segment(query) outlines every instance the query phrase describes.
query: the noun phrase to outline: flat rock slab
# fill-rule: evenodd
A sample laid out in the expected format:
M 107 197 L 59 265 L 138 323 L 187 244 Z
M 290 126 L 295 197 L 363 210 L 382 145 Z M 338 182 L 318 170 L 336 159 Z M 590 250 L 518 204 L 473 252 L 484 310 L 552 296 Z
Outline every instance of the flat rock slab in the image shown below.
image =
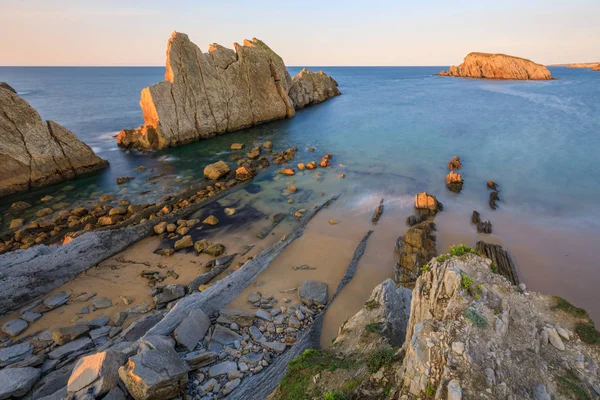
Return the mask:
M 71 295 L 63 291 L 54 294 L 45 299 L 43 302 L 44 305 L 51 309 L 53 309 L 60 306 L 64 304 L 69 300 L 70 296 Z
M 216 324 L 213 333 L 211 337 L 211 344 L 214 342 L 224 346 L 233 344 L 236 341 L 240 341 L 243 339 L 240 335 L 233 331 L 218 324 Z
M 302 282 L 301 282 L 298 288 L 298 294 L 302 301 L 304 303 L 309 306 L 314 305 L 325 305 L 327 302 L 327 295 L 328 291 L 327 284 L 323 282 L 311 280 L 307 280 Z
M 41 373 L 39 369 L 33 368 L 11 368 L 0 370 L 0 400 L 25 396 L 32 388 L 35 383 L 39 380 Z
M 56 348 L 51 352 L 49 354 L 49 358 L 54 359 L 61 359 L 65 357 L 74 352 L 89 349 L 93 347 L 93 343 L 91 339 L 87 337 L 82 337 L 66 344 L 62 346 Z
M 92 302 L 92 306 L 94 310 L 99 309 L 103 309 L 111 307 L 113 305 L 112 300 L 106 298 L 100 297 L 102 298 L 95 298 Z
M 17 336 L 28 328 L 29 325 L 27 321 L 17 318 L 8 321 L 2 325 L 2 331 L 10 336 Z
M 104 395 L 117 386 L 119 379 L 118 370 L 124 364 L 126 357 L 122 352 L 108 351 L 96 353 L 82 358 L 78 360 L 68 381 L 66 390 L 70 393 L 75 393 L 81 390 L 90 391 L 97 397 Z
M 183 391 L 188 380 L 188 369 L 175 350 L 165 346 L 161 346 L 160 349 L 146 350 L 130 358 L 126 365 L 119 369 L 119 376 L 125 385 L 131 396 L 137 400 L 156 399 L 165 399 L 175 397 Z
M 145 316 L 138 319 L 132 323 L 124 330 L 120 336 L 126 341 L 134 341 L 140 338 L 162 319 L 162 314 L 158 313 L 154 313 Z
M 217 321 L 219 323 L 230 325 L 230 324 L 236 322 L 239 326 L 246 327 L 253 325 L 254 316 L 251 314 L 242 311 L 229 309 L 224 309 L 220 311 Z
M 272 321 L 272 318 L 270 313 L 262 309 L 258 309 L 255 314 L 256 317 L 264 320 L 270 322 Z
M 285 343 L 277 342 L 270 342 L 264 341 L 266 342 L 261 342 L 262 346 L 267 349 L 279 353 L 283 352 L 286 348 L 286 344 Z
M 33 353 L 33 346 L 30 342 L 25 342 L 25 343 L 14 345 L 0 350 L 0 369 L 6 366 L 25 359 L 27 357 Z
M 221 363 L 214 365 L 209 369 L 208 374 L 211 378 L 229 374 L 230 372 L 234 372 L 238 370 L 237 363 L 232 361 L 226 361 Z
M 105 316 L 100 316 L 88 322 L 91 329 L 103 327 L 108 324 L 109 320 L 110 320 L 109 317 Z
M 72 326 L 59 328 L 53 331 L 52 336 L 54 342 L 58 345 L 63 345 L 74 340 L 83 335 L 89 331 L 89 327 L 85 324 L 77 324 Z
M 22 313 L 21 318 L 31 323 L 35 322 L 41 318 L 42 316 L 42 314 L 31 311 L 24 311 L 26 312 Z
M 197 369 L 208 365 L 217 360 L 218 354 L 214 352 L 204 351 L 206 350 L 199 350 L 201 351 L 196 351 L 188 353 L 185 355 L 184 359 L 187 363 L 192 369 Z
M 190 351 L 194 350 L 199 341 L 203 339 L 211 324 L 210 319 L 201 309 L 194 309 L 190 313 L 174 331 L 174 336 L 178 344 Z

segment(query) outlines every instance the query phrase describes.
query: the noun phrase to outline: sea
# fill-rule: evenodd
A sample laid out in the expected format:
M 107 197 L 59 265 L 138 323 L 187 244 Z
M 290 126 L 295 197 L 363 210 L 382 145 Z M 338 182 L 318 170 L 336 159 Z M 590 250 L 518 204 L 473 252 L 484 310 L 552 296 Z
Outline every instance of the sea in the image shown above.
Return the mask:
M 436 195 L 446 206 L 438 218 L 438 252 L 445 252 L 450 244 L 464 243 L 474 246 L 479 239 L 503 244 L 515 261 L 520 278 L 532 290 L 559 295 L 589 310 L 594 320 L 600 321 L 600 259 L 595 250 L 600 244 L 600 73 L 585 69 L 550 68 L 555 81 L 501 81 L 466 79 L 435 76 L 446 66 L 429 67 L 308 67 L 325 72 L 336 79 L 343 95 L 299 111 L 294 118 L 277 121 L 176 148 L 145 153 L 118 148 L 115 137 L 121 129 L 138 127 L 143 121 L 139 103 L 140 89 L 164 79 L 164 67 L 0 67 L 0 79 L 14 87 L 45 119 L 52 120 L 71 130 L 101 157 L 109 161 L 110 167 L 99 173 L 32 192 L 0 199 L 0 214 L 20 199 L 34 204 L 29 213 L 53 203 L 40 202 L 44 195 L 53 195 L 53 202 L 66 202 L 72 206 L 91 202 L 108 192 L 138 202 L 152 202 L 203 180 L 203 166 L 220 159 L 229 160 L 231 143 L 240 142 L 250 147 L 269 139 L 276 149 L 299 147 L 298 160 L 318 160 L 324 153 L 332 153 L 334 173 L 346 175 L 344 179 L 310 180 L 303 184 L 316 192 L 344 192 L 341 204 L 348 221 L 384 198 L 387 213 L 411 213 L 414 194 L 423 190 Z M 464 187 L 460 195 L 447 191 L 444 182 L 448 162 L 455 155 L 461 156 Z M 493 224 L 494 235 L 478 235 L 469 218 L 474 209 Z M 496 211 L 489 209 L 487 180 L 498 182 L 501 200 Z M 266 192 L 280 182 L 267 173 L 255 182 Z M 116 185 L 117 176 L 136 176 L 128 185 Z M 398 236 L 407 231 L 405 224 L 397 224 Z M 147 171 L 136 174 L 133 169 L 143 164 Z M 292 77 L 302 68 L 288 67 Z

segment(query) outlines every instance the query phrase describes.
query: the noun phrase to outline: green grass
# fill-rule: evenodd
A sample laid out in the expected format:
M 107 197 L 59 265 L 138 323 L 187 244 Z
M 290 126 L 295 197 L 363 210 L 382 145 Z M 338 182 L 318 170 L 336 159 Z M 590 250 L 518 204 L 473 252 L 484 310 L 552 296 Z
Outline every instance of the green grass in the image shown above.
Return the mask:
M 320 351 L 312 349 L 308 349 L 301 355 L 290 362 L 288 370 L 285 376 L 281 381 L 276 399 L 287 400 L 311 400 L 314 394 L 308 391 L 310 379 L 315 375 L 323 371 L 333 371 L 339 368 L 347 369 L 351 367 L 353 363 L 336 357 L 326 351 Z
M 448 254 L 443 254 L 439 256 L 436 259 L 437 262 L 441 263 L 449 259 L 450 257 L 450 255 Z
M 432 399 L 436 392 L 436 387 L 431 385 L 427 385 L 424 390 L 425 396 Z
M 498 268 L 497 266 L 493 261 L 490 266 L 491 271 L 496 274 L 498 274 Z
M 370 373 L 376 373 L 381 367 L 389 365 L 393 362 L 394 352 L 391 348 L 379 348 L 381 349 L 374 350 L 367 355 L 366 362 L 367 368 Z
M 376 300 L 370 299 L 372 300 L 368 300 L 365 304 L 365 308 L 369 311 L 371 311 L 381 306 Z
M 353 379 L 346 382 L 342 385 L 341 390 L 344 392 L 349 392 L 360 386 L 363 380 L 355 379 Z
M 594 323 L 591 320 L 585 323 L 578 323 L 575 327 L 575 331 L 582 341 L 588 344 L 596 344 L 600 343 L 600 333 L 595 327 Z
M 562 393 L 566 393 L 574 395 L 576 399 L 581 400 L 591 400 L 591 398 L 581 386 L 577 382 L 577 378 L 572 371 L 568 371 L 568 376 L 561 376 L 557 377 L 558 388 Z
M 382 323 L 370 323 L 365 326 L 366 330 L 372 333 L 376 333 L 381 334 L 383 326 L 382 327 Z
M 323 400 L 344 400 L 346 397 L 347 396 L 343 393 L 339 392 L 335 391 L 337 392 L 327 392 L 323 398 Z
M 584 309 L 576 307 L 568 301 L 562 298 L 557 296 L 557 301 L 556 305 L 551 308 L 554 310 L 561 310 L 566 312 L 574 316 L 579 317 L 587 317 L 588 313 Z
M 450 254 L 453 256 L 461 256 L 468 253 L 474 254 L 478 254 L 478 253 L 475 249 L 471 248 L 470 247 L 463 244 L 461 244 L 454 246 L 450 246 Z
M 427 264 L 426 264 L 420 268 L 421 273 L 425 273 L 429 271 L 430 270 L 430 266 L 428 262 Z
M 469 290 L 474 281 L 473 280 L 472 278 L 467 275 L 463 274 L 462 276 L 461 274 L 461 287 L 466 290 Z
M 474 308 L 472 307 L 468 307 L 463 313 L 464 316 L 471 321 L 473 325 L 477 327 L 484 328 L 488 326 L 487 320 L 485 318 L 481 313 Z

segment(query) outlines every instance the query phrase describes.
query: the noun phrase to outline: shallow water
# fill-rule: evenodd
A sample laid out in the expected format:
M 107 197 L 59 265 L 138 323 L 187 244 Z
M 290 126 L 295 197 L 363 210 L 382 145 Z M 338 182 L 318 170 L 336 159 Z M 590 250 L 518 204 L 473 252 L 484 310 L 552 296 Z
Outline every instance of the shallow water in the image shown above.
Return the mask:
M 437 195 L 447 208 L 438 218 L 440 253 L 450 244 L 464 242 L 473 245 L 481 239 L 503 243 L 515 258 L 520 276 L 531 289 L 562 295 L 589 309 L 596 320 L 600 318 L 600 298 L 594 287 L 600 276 L 594 250 L 600 236 L 600 169 L 596 167 L 596 154 L 600 146 L 600 73 L 579 69 L 551 68 L 557 80 L 542 82 L 485 81 L 431 76 L 443 67 L 328 67 L 323 69 L 338 81 L 343 95 L 317 106 L 300 111 L 295 118 L 272 123 L 177 148 L 144 155 L 117 148 L 114 136 L 120 129 L 135 127 L 143 123 L 138 105 L 140 89 L 163 78 L 164 68 L 24 68 L 0 67 L 0 81 L 7 81 L 46 118 L 67 126 L 112 165 L 104 172 L 79 180 L 0 200 L 0 212 L 14 201 L 24 199 L 36 205 L 28 213 L 48 204 L 39 201 L 46 193 L 54 196 L 53 203 L 66 202 L 72 205 L 96 199 L 101 193 L 112 192 L 136 202 L 154 200 L 202 178 L 203 166 L 218 159 L 228 160 L 231 142 L 251 143 L 272 140 L 276 151 L 294 145 L 300 149 L 296 161 L 317 161 L 326 152 L 334 153 L 333 170 L 319 179 L 305 172 L 285 181 L 269 173 L 260 176 L 252 190 L 270 195 L 257 197 L 252 205 L 267 215 L 271 210 L 292 209 L 278 193 L 292 182 L 317 197 L 321 192 L 345 191 L 334 212 L 343 223 L 357 225 L 348 231 L 359 240 L 368 224 L 370 213 L 379 198 L 386 198 L 387 208 L 383 218 L 390 218 L 396 224 L 383 222 L 370 244 L 360 269 L 375 263 L 391 277 L 393 254 L 393 239 L 407 230 L 402 221 L 411 211 L 414 192 L 426 190 Z M 447 191 L 444 186 L 447 162 L 454 155 L 462 156 L 465 187 L 459 196 Z M 374 282 L 358 281 L 343 290 L 357 297 L 336 316 L 352 315 L 372 290 Z M 494 236 L 478 236 L 469 222 L 473 208 L 494 224 Z M 486 180 L 492 179 L 500 184 L 502 201 L 498 211 L 488 210 Z M 129 184 L 116 186 L 116 176 L 137 176 Z M 141 164 L 149 169 L 139 174 L 132 170 Z M 144 179 L 163 174 L 161 178 L 148 182 Z M 346 247 L 353 251 L 355 244 L 349 241 Z M 317 148 L 314 154 L 305 149 L 310 146 Z M 300 68 L 289 68 L 293 76 Z M 335 178 L 342 171 L 346 179 Z

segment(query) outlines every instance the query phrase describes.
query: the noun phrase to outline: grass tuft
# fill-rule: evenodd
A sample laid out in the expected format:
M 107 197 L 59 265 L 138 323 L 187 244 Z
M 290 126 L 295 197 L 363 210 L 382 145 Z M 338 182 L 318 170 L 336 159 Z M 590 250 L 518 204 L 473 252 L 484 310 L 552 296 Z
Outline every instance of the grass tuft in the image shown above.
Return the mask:
M 475 254 L 479 254 L 476 250 L 468 246 L 463 244 L 461 244 L 454 246 L 450 246 L 450 254 L 453 256 L 461 256 L 468 253 Z
M 574 316 L 579 317 L 587 317 L 588 313 L 583 309 L 575 306 L 565 299 L 557 296 L 557 303 L 552 308 L 552 310 L 561 310 L 566 312 Z
M 391 348 L 380 348 L 369 353 L 366 360 L 366 364 L 368 369 L 370 373 L 376 373 L 381 367 L 389 365 L 393 362 L 394 352 Z
M 600 343 L 600 333 L 595 327 L 594 323 L 591 320 L 585 323 L 578 323 L 575 327 L 575 331 L 582 341 L 588 344 L 596 344 Z
M 381 323 L 370 323 L 365 326 L 366 330 L 372 333 L 376 333 L 381 334 L 383 328 L 383 324 Z
M 441 263 L 449 259 L 450 257 L 450 255 L 448 254 L 443 254 L 439 256 L 436 259 L 437 262 Z

